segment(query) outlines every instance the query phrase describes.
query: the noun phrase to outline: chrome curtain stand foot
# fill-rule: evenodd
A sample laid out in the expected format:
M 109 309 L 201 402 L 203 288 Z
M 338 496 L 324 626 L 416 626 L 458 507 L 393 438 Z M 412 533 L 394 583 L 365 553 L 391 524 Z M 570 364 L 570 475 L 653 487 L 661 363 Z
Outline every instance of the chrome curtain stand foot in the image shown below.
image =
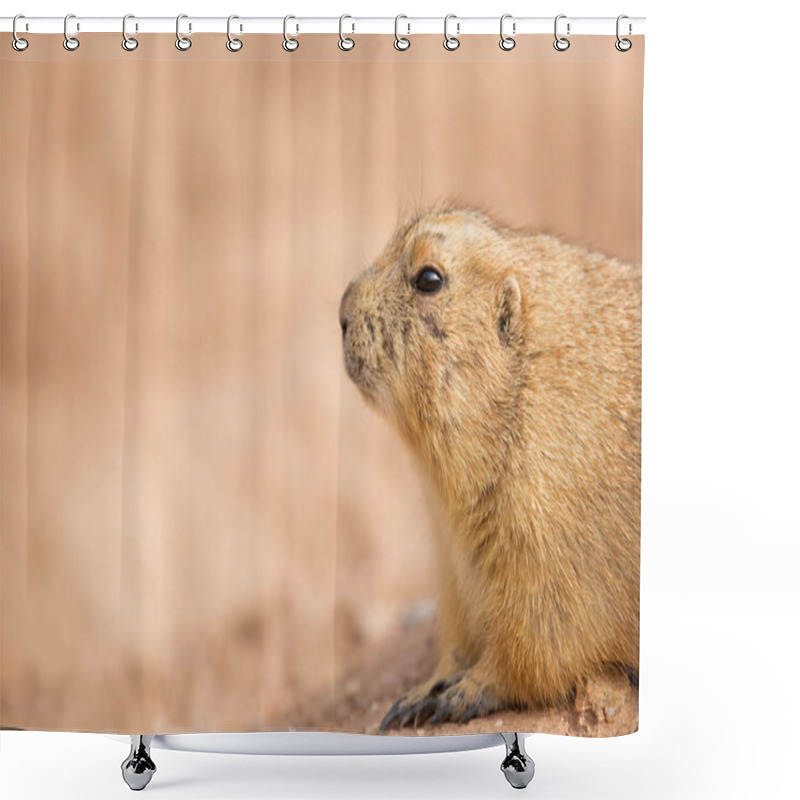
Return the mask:
M 150 755 L 150 745 L 153 735 L 131 735 L 131 748 L 130 753 L 121 766 L 123 779 L 130 788 L 135 791 L 140 791 L 148 785 L 157 769 Z
M 501 769 L 510 785 L 517 789 L 524 789 L 534 777 L 535 767 L 533 760 L 526 753 L 524 745 L 524 735 L 517 733 L 501 733 L 506 747 L 506 757 L 501 764 Z

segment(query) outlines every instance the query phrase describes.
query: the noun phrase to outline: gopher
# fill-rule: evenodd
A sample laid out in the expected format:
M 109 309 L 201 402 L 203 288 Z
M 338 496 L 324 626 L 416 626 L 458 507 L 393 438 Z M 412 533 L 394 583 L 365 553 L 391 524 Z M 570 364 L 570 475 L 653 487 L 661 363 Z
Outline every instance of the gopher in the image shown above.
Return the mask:
M 437 534 L 439 661 L 432 677 L 398 700 L 383 719 L 381 730 L 447 722 L 462 722 L 506 708 L 528 708 L 565 702 L 578 686 L 610 670 L 626 671 L 634 682 L 638 667 L 641 371 L 641 274 L 638 268 L 565 243 L 549 235 L 521 233 L 501 226 L 479 212 L 453 207 L 429 212 L 399 227 L 377 260 L 347 287 L 340 304 L 345 369 L 366 400 L 392 422 L 419 461 L 446 522 Z

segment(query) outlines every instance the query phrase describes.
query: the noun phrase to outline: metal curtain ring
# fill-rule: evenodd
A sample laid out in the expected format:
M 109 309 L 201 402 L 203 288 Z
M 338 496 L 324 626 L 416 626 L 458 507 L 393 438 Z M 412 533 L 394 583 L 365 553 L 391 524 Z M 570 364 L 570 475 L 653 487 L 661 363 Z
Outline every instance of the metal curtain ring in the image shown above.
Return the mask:
M 448 24 L 450 19 L 457 19 L 457 15 L 453 14 L 447 14 L 444 20 L 444 38 L 443 45 L 446 50 L 450 51 L 454 51 L 458 49 L 460 45 L 460 41 L 457 37 L 460 32 L 460 24 L 457 20 L 456 27 L 456 36 L 450 36 L 448 32 Z
M 345 19 L 353 20 L 349 14 L 343 14 L 339 20 L 339 40 L 338 45 L 341 50 L 346 51 L 352 50 L 355 46 L 355 42 L 353 38 L 344 36 L 343 31 L 343 24 Z M 355 30 L 354 22 L 352 25 L 353 31 Z
M 243 46 L 243 42 L 241 39 L 233 37 L 231 31 L 231 22 L 235 19 L 239 19 L 239 15 L 229 15 L 227 23 L 227 38 L 226 47 L 231 52 L 237 52 L 241 50 Z M 241 32 L 241 25 L 240 30 Z
M 615 46 L 618 51 L 623 52 L 629 51 L 632 47 L 632 43 L 630 39 L 620 37 L 620 22 L 624 19 L 629 19 L 628 15 L 619 15 L 616 21 L 616 39 Z M 629 34 L 631 29 L 629 24 Z
M 134 15 L 130 14 L 126 14 L 123 18 L 122 23 L 122 40 L 121 45 L 123 49 L 130 52 L 136 50 L 139 44 L 137 39 L 128 35 L 127 32 L 127 21 L 134 18 Z
M 513 50 L 516 44 L 515 39 L 511 36 L 507 36 L 504 32 L 504 24 L 506 19 L 512 19 L 512 14 L 503 14 L 500 19 L 500 38 L 499 45 L 502 50 L 507 51 Z M 516 24 L 512 22 L 512 33 L 516 34 Z
M 559 36 L 558 27 L 559 20 L 568 18 L 565 14 L 560 14 L 555 17 L 554 28 L 554 47 L 557 51 L 562 52 L 566 51 L 569 48 L 570 44 L 569 40 L 565 37 Z M 567 22 L 566 36 L 570 35 L 570 23 Z
M 297 18 L 291 14 L 284 17 L 283 30 L 283 36 L 284 40 L 282 44 L 284 50 L 288 52 L 294 52 L 299 48 L 300 44 L 298 39 L 290 36 L 288 34 L 287 28 L 289 20 L 294 20 Z M 295 29 L 299 32 L 299 26 Z
M 64 19 L 64 37 L 63 46 L 67 51 L 76 51 L 80 45 L 78 38 L 73 36 L 70 36 L 68 32 L 68 23 L 70 19 L 76 18 L 76 14 L 67 14 Z M 76 25 L 76 32 L 80 27 Z
M 404 51 L 409 49 L 411 45 L 410 39 L 399 36 L 399 21 L 402 19 L 408 19 L 406 15 L 402 14 L 395 17 L 395 37 L 394 46 L 397 51 Z M 406 33 L 410 34 L 410 23 L 407 23 L 408 32 Z
M 187 51 L 192 46 L 192 42 L 190 38 L 183 36 L 180 30 L 180 24 L 182 19 L 188 18 L 188 14 L 179 14 L 176 19 L 176 40 L 175 45 L 178 50 L 183 51 Z M 191 32 L 191 23 L 188 30 Z
M 24 15 L 18 14 L 14 16 L 12 24 L 12 46 L 15 51 L 21 52 L 27 49 L 29 43 L 27 39 L 19 37 L 17 33 L 17 23 L 19 19 L 25 19 Z

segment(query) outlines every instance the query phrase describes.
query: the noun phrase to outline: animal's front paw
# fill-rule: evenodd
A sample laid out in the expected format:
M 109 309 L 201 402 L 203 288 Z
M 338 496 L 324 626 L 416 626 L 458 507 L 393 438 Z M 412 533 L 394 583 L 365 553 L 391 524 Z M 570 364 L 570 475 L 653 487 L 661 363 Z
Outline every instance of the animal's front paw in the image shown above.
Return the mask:
M 501 705 L 483 682 L 477 679 L 471 669 L 450 678 L 424 684 L 397 701 L 385 716 L 380 727 L 381 732 L 394 728 L 401 728 L 412 725 L 416 727 L 428 721 L 432 724 L 447 722 L 465 723 L 476 717 L 488 714 L 500 709 Z

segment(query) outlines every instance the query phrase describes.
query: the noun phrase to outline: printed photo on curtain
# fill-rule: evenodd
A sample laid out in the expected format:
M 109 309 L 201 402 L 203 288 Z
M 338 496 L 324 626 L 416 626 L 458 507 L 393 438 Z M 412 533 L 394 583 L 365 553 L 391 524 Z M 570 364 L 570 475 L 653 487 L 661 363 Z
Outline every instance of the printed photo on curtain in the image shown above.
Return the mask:
M 440 35 L 417 35 L 395 48 L 391 36 L 356 34 L 341 48 L 339 35 L 243 35 L 229 48 L 224 34 L 192 34 L 188 48 L 169 33 L 141 34 L 135 48 L 115 33 L 76 34 L 77 48 L 58 35 L 28 35 L 24 50 L 0 34 L 0 313 L 0 727 L 17 729 L 144 734 L 294 730 L 423 735 L 524 731 L 590 736 L 627 735 L 638 728 L 641 358 L 641 159 L 644 38 L 625 51 L 609 36 L 572 35 L 565 49 L 547 35 L 531 35 L 499 48 L 497 35 L 466 36 L 446 48 Z

